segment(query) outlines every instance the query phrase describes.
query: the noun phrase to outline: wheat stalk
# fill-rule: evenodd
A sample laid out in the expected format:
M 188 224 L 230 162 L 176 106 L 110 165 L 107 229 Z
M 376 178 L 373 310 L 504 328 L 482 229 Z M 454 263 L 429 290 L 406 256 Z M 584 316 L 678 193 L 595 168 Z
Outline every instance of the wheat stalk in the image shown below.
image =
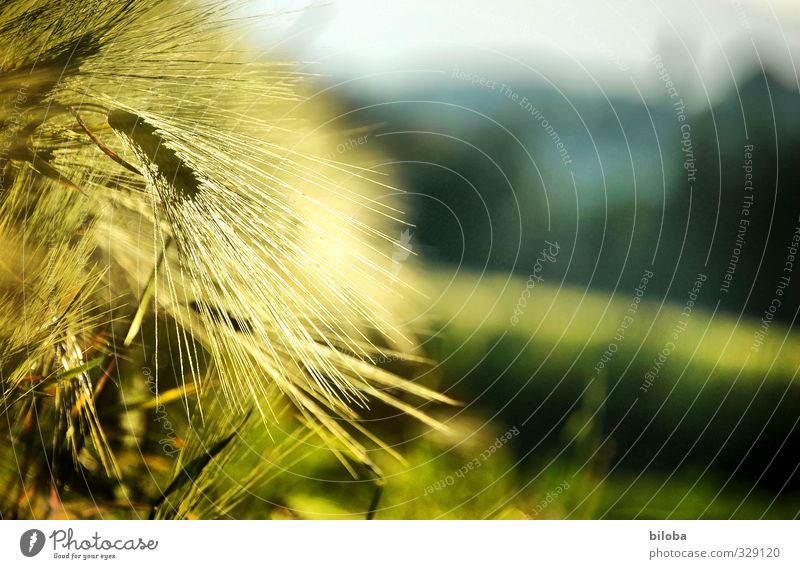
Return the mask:
M 0 349 L 3 405 L 8 414 L 33 403 L 43 385 L 30 377 L 52 377 L 59 417 L 54 426 L 54 452 L 61 457 L 65 443 L 76 465 L 86 436 L 108 476 L 120 474 L 98 414 L 92 371 L 86 364 L 90 345 L 97 336 L 111 335 L 103 368 L 140 335 L 143 321 L 170 321 L 178 352 L 165 351 L 165 338 L 156 336 L 156 380 L 165 360 L 202 395 L 195 420 L 202 420 L 204 397 L 220 397 L 227 415 L 240 416 L 252 408 L 266 425 L 279 420 L 285 399 L 298 411 L 307 432 L 322 438 L 343 459 L 373 465 L 363 441 L 380 441 L 359 423 L 359 411 L 376 399 L 439 429 L 442 425 L 403 399 L 452 403 L 448 398 L 379 368 L 374 361 L 385 356 L 416 359 L 412 333 L 398 324 L 392 308 L 401 298 L 390 257 L 401 214 L 386 196 L 393 191 L 373 172 L 323 158 L 332 135 L 318 129 L 329 109 L 308 103 L 304 77 L 287 64 L 255 59 L 237 40 L 245 23 L 234 15 L 240 2 L 52 2 L 12 0 L 0 14 L 0 137 L 0 172 L 0 234 L 4 248 L 15 252 L 0 268 L 8 275 L 0 294 Z M 109 314 L 128 323 L 122 342 Z M 204 386 L 203 379 L 213 366 L 214 381 Z M 19 426 L 25 419 L 18 412 L 11 423 Z

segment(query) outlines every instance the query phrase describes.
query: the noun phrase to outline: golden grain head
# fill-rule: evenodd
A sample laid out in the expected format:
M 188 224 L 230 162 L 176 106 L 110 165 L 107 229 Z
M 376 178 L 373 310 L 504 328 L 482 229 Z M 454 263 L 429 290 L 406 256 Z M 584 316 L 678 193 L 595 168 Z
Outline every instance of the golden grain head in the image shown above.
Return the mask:
M 391 188 L 374 172 L 323 158 L 336 143 L 325 103 L 309 101 L 307 80 L 287 63 L 254 57 L 241 42 L 243 21 L 234 15 L 240 2 L 53 2 L 13 0 L 0 14 L 0 173 L 0 232 L 5 246 L 19 252 L 0 264 L 5 281 L 0 294 L 3 406 L 15 404 L 30 375 L 77 372 L 66 382 L 56 382 L 57 427 L 77 461 L 83 437 L 89 439 L 107 474 L 119 474 L 95 407 L 96 372 L 83 369 L 98 337 L 108 338 L 105 353 L 134 360 L 152 343 L 156 385 L 164 365 L 176 367 L 179 379 L 224 402 L 227 413 L 244 414 L 251 408 L 264 423 L 278 421 L 283 400 L 291 402 L 305 428 L 344 454 L 369 463 L 363 440 L 378 440 L 359 423 L 359 412 L 378 400 L 438 428 L 443 427 L 406 399 L 452 401 L 373 364 L 377 357 L 416 359 L 412 332 L 401 325 L 393 312 L 406 292 L 393 276 L 391 256 L 402 219 Z M 201 385 L 213 368 L 211 386 Z

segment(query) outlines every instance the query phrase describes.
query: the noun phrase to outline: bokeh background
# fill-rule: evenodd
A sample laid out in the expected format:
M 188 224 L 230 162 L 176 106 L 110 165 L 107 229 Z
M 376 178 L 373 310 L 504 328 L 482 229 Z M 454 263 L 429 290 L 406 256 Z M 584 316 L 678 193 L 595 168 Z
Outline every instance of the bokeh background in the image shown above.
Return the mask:
M 397 253 L 395 271 L 423 294 L 409 299 L 409 319 L 421 332 L 426 353 L 439 362 L 421 377 L 465 403 L 449 420 L 471 434 L 412 446 L 411 467 L 389 480 L 377 517 L 795 518 L 800 510 L 800 410 L 797 378 L 800 338 L 793 328 L 800 306 L 800 195 L 800 80 L 798 74 L 800 12 L 790 0 L 605 1 L 338 1 L 277 6 L 287 11 L 251 38 L 255 44 L 278 45 L 288 60 L 302 61 L 322 97 L 337 101 L 343 135 L 335 154 L 370 151 L 372 168 L 406 194 L 406 215 L 413 226 L 397 237 L 415 254 Z M 353 486 L 327 483 L 304 511 L 330 511 Z

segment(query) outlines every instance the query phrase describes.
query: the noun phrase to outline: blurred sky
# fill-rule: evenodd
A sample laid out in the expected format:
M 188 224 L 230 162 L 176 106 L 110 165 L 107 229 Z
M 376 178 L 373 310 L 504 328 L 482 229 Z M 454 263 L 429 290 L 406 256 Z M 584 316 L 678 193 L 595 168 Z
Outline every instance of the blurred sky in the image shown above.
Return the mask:
M 649 58 L 658 53 L 682 85 L 685 97 L 702 106 L 720 98 L 734 85 L 752 75 L 763 64 L 775 78 L 787 84 L 798 85 L 793 62 L 800 57 L 800 7 L 796 0 L 478 0 L 333 0 L 325 2 L 265 1 L 259 5 L 270 11 L 287 10 L 291 12 L 273 22 L 270 32 L 262 32 L 256 39 L 265 45 L 277 43 L 293 58 L 314 63 L 307 68 L 339 80 L 358 77 L 372 88 L 396 91 L 411 89 L 454 68 L 498 78 L 522 77 L 568 89 L 603 90 L 614 95 L 636 96 L 635 84 L 641 91 L 660 88 Z

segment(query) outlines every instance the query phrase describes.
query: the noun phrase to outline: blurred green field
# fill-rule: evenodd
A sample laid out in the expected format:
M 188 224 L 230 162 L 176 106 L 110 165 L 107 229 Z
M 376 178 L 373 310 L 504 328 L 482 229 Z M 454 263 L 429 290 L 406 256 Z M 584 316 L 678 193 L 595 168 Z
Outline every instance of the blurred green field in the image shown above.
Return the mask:
M 681 314 L 685 306 L 643 300 L 620 338 L 620 327 L 635 296 L 631 289 L 612 296 L 546 284 L 535 286 L 516 326 L 511 320 L 525 286 L 525 279 L 460 272 L 454 280 L 449 273 L 428 271 L 424 274 L 436 333 L 431 342 L 453 395 L 471 403 L 468 408 L 505 425 L 519 425 L 525 434 L 515 441 L 516 475 L 522 491 L 511 502 L 528 514 L 537 494 L 555 487 L 561 480 L 576 481 L 557 503 L 541 514 L 546 517 L 710 517 L 796 517 L 800 504 L 796 477 L 797 371 L 800 366 L 800 335 L 773 321 L 756 352 L 752 348 L 762 323 L 694 308 L 688 318 Z M 657 375 L 649 382 L 646 377 L 662 359 Z M 670 345 L 666 358 L 658 357 Z

